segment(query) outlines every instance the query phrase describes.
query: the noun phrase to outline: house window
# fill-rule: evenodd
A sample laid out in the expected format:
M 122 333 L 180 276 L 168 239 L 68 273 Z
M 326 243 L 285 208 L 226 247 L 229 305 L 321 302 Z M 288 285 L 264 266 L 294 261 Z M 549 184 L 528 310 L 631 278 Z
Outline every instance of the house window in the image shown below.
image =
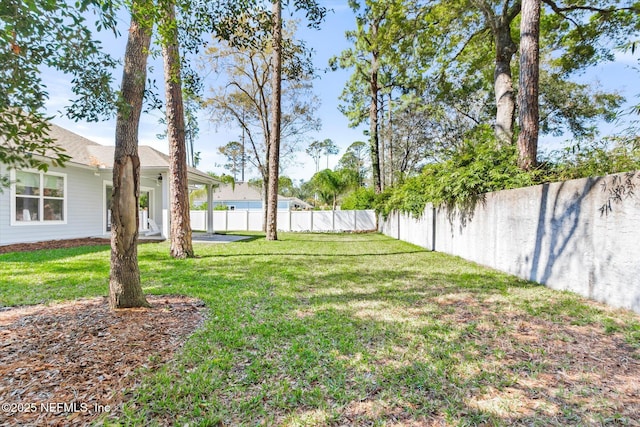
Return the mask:
M 66 184 L 65 175 L 49 173 L 17 171 L 15 174 L 14 195 L 15 205 L 13 220 L 17 223 L 42 223 L 61 222 L 65 221 L 65 197 L 66 193 L 65 188 Z

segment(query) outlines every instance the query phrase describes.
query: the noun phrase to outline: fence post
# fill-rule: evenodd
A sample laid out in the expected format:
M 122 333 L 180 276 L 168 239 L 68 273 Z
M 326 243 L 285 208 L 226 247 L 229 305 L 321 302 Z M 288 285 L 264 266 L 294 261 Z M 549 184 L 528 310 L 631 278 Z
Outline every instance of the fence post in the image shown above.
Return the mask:
M 311 210 L 310 213 L 311 213 L 310 218 L 310 231 L 313 232 L 314 224 L 313 218 L 314 216 L 314 210 Z
M 354 232 L 357 231 L 358 231 L 357 226 L 357 212 L 359 211 L 355 210 L 353 211 L 354 213 Z
M 431 247 L 432 246 L 431 250 L 436 252 L 436 209 L 434 206 L 432 209 L 432 243 Z

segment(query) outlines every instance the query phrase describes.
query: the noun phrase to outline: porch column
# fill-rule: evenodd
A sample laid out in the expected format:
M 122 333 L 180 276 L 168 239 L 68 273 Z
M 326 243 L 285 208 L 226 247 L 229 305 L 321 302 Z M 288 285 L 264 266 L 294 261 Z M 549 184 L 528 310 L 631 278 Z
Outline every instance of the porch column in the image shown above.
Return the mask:
M 213 215 L 213 184 L 206 184 L 207 192 L 207 234 L 214 234 L 215 232 L 214 228 Z
M 168 180 L 167 173 L 162 173 L 162 211 L 162 233 L 165 238 L 170 238 L 170 218 L 169 201 L 170 197 L 169 190 L 169 184 Z

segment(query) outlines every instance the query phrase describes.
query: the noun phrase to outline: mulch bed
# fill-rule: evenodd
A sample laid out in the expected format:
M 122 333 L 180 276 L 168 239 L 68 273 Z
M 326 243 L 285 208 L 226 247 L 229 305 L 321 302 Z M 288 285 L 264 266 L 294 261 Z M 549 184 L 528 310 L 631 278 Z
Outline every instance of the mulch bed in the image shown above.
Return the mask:
M 21 425 L 86 425 L 106 413 L 117 415 L 130 392 L 141 381 L 140 368 L 155 368 L 169 361 L 190 335 L 203 322 L 204 304 L 195 299 L 179 296 L 147 296 L 152 308 L 110 310 L 107 298 L 84 299 L 60 304 L 17 307 L 0 309 L 0 420 L 0 426 Z
M 4 245 L 0 245 L 0 254 L 14 252 L 22 252 L 53 249 L 69 248 L 83 246 L 87 246 L 110 245 L 110 239 L 106 238 L 79 238 L 75 239 L 52 240 L 30 243 L 24 243 Z M 138 240 L 138 244 L 157 242 L 160 240 Z

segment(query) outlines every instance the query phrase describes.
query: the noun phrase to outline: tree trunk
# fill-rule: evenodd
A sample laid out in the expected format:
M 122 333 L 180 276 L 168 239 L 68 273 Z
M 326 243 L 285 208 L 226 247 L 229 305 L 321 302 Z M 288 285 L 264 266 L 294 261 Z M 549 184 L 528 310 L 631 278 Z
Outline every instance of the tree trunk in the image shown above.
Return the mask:
M 389 95 L 388 118 L 388 131 L 389 137 L 388 141 L 389 161 L 389 168 L 390 174 L 389 179 L 389 183 L 392 187 L 394 184 L 394 175 L 395 171 L 394 164 L 394 156 L 393 149 L 394 151 L 393 131 L 393 116 L 392 103 L 393 99 L 390 91 Z
M 272 95 L 271 130 L 269 146 L 269 171 L 267 217 L 267 221 L 266 240 L 277 240 L 277 217 L 278 195 L 279 156 L 281 129 L 281 91 L 282 69 L 282 7 L 281 0 L 274 0 L 273 5 L 273 58 Z
M 165 6 L 163 25 L 166 32 L 163 37 L 162 48 L 164 63 L 165 90 L 166 96 L 166 114 L 170 161 L 169 168 L 170 208 L 171 225 L 170 236 L 170 253 L 173 258 L 186 258 L 195 256 L 192 244 L 192 232 L 190 222 L 190 207 L 188 189 L 184 109 L 180 68 L 180 58 L 177 29 L 175 25 L 175 5 L 169 1 Z
M 517 49 L 517 48 L 511 37 L 510 21 L 499 17 L 494 30 L 494 35 L 496 46 L 496 59 L 494 77 L 494 86 L 496 102 L 496 115 L 495 134 L 501 144 L 506 145 L 513 143 L 513 129 L 515 113 L 515 99 L 513 87 L 511 68 L 511 61 Z
M 141 285 L 137 254 L 139 193 L 140 189 L 140 163 L 138 153 L 138 130 L 145 88 L 147 59 L 151 36 L 151 28 L 142 24 L 137 18 L 138 8 L 144 5 L 144 1 L 134 2 L 132 8 L 132 17 L 125 55 L 121 92 L 123 105 L 118 112 L 116 125 L 113 176 L 113 189 L 111 207 L 112 215 L 111 264 L 109 290 L 109 301 L 112 308 L 144 307 L 149 305 L 144 296 Z
M 386 186 L 387 174 L 386 149 L 385 138 L 388 136 L 385 128 L 385 112 L 384 95 L 379 93 L 378 104 L 378 114 L 377 118 L 378 136 L 379 163 L 380 175 L 380 187 L 383 192 Z
M 378 194 L 382 192 L 382 185 L 380 163 L 379 141 L 378 124 L 378 90 L 379 92 L 378 82 L 379 60 L 378 53 L 374 51 L 372 55 L 370 78 L 370 109 L 369 113 L 370 121 L 370 147 L 371 163 L 374 188 L 375 193 Z M 377 39 L 377 24 L 371 27 L 373 32 L 372 38 Z
M 262 231 L 266 233 L 268 216 L 267 214 L 268 192 L 268 184 L 269 180 L 268 175 L 268 171 L 267 174 L 262 173 L 263 180 L 261 189 L 262 205 Z
M 521 25 L 519 91 L 518 97 L 519 101 L 519 112 L 520 132 L 517 143 L 519 152 L 518 161 L 518 166 L 526 171 L 536 167 L 537 161 L 537 152 L 539 125 L 539 41 L 540 19 L 540 0 L 523 0 L 521 8 Z

